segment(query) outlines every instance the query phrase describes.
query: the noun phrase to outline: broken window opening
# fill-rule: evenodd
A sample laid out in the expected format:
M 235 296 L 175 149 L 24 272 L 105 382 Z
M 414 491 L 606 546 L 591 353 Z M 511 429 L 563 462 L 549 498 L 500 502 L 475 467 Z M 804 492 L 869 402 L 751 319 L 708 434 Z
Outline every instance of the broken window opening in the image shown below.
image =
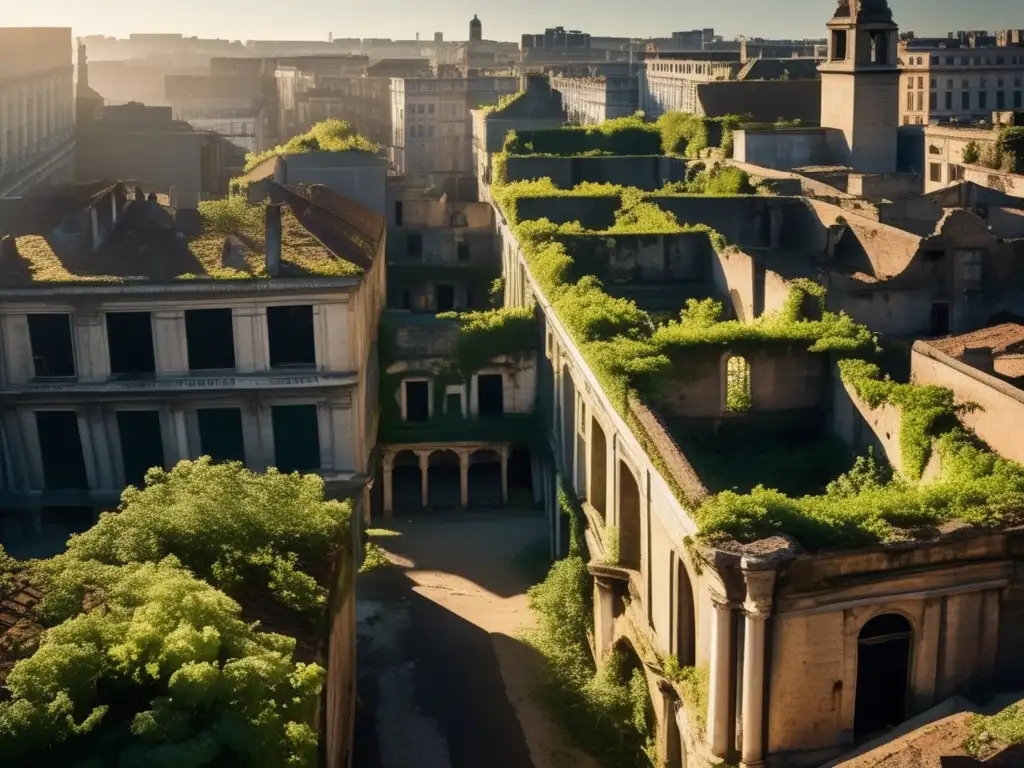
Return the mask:
M 419 234 L 409 234 L 406 239 L 408 256 L 412 259 L 417 260 L 421 259 L 423 251 L 422 244 L 422 236 Z
M 847 59 L 847 32 L 844 30 L 834 30 L 832 33 L 832 61 L 842 61 Z
M 298 471 L 314 471 L 320 469 L 321 464 L 317 409 L 315 405 L 300 405 L 272 406 L 272 415 L 274 435 L 275 459 L 277 467 L 283 474 Z
M 267 307 L 267 312 L 270 364 L 272 368 L 281 367 L 292 367 L 315 366 L 316 362 L 313 315 L 313 308 L 309 305 Z
M 115 375 L 155 374 L 155 361 L 151 320 L 149 312 L 108 312 L 106 317 L 111 373 Z
M 145 410 L 129 411 L 117 411 L 117 419 L 126 484 L 143 487 L 146 472 L 152 467 L 164 467 L 164 455 L 159 412 L 155 410 Z
M 437 312 L 444 312 L 453 311 L 455 307 L 454 285 L 437 285 L 435 289 L 436 304 L 435 305 Z
M 466 262 L 470 260 L 470 251 L 469 244 L 464 241 L 459 241 L 457 244 L 457 260 L 461 262 Z
M 734 412 L 745 412 L 751 408 L 751 384 L 750 367 L 748 363 L 743 357 L 735 356 L 728 358 L 726 366 L 726 410 Z
M 449 393 L 446 395 L 445 408 L 445 412 L 456 417 L 462 417 L 462 396 L 458 393 Z
M 39 378 L 54 377 L 72 377 L 76 375 L 71 329 L 70 314 L 33 314 L 28 316 L 28 325 L 34 365 L 34 375 Z
M 478 390 L 479 412 L 481 417 L 500 416 L 504 414 L 503 391 L 503 378 L 501 374 L 480 374 L 478 378 Z
M 212 309 L 190 310 L 185 312 L 185 320 L 189 370 L 233 369 L 235 365 L 232 313 L 231 309 Z
M 241 408 L 206 408 L 197 410 L 197 414 L 200 442 L 200 449 L 203 455 L 209 455 L 214 462 L 238 461 L 244 463 L 245 457 L 241 412 Z
M 427 381 L 407 381 L 403 384 L 405 388 L 406 422 L 422 423 L 429 420 L 429 387 Z
M 44 484 L 47 490 L 89 489 L 77 417 L 75 411 L 37 411 L 36 420 L 43 466 Z

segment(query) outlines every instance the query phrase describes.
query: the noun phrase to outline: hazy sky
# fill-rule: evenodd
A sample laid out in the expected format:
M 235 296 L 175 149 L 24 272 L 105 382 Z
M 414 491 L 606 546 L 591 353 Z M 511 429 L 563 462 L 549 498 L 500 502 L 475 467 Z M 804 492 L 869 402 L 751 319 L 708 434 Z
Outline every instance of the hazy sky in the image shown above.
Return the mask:
M 236 39 L 325 39 L 330 31 L 337 37 L 372 37 L 413 38 L 418 31 L 424 40 L 441 30 L 447 39 L 467 39 L 468 21 L 475 12 L 482 20 L 485 39 L 518 40 L 522 33 L 558 25 L 582 29 L 595 35 L 668 36 L 671 31 L 713 26 L 722 35 L 823 37 L 823 27 L 835 4 L 834 0 L 722 0 L 700 3 L 659 0 L 620 3 L 607 0 L 521 0 L 497 2 L 493 0 L 379 0 L 356 2 L 341 0 L 103 0 L 97 3 L 80 0 L 1 0 L 0 26 L 72 26 L 75 35 L 102 34 L 123 37 L 132 32 L 179 32 L 190 35 Z M 1019 0 L 889 0 L 900 27 L 926 35 L 961 29 L 1024 28 L 1024 3 Z

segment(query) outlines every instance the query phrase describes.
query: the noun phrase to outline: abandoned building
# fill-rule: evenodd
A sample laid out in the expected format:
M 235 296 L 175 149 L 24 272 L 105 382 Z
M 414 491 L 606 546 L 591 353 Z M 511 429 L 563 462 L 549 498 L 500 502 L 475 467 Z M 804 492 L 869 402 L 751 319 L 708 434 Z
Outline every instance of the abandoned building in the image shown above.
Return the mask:
M 91 526 L 98 510 L 113 508 L 126 484 L 141 484 L 148 467 L 171 468 L 178 460 L 208 454 L 219 460 L 240 460 L 249 468 L 314 471 L 323 476 L 332 494 L 349 494 L 363 485 L 375 441 L 377 389 L 376 334 L 385 291 L 385 222 L 378 214 L 321 186 L 270 185 L 270 204 L 244 208 L 247 237 L 226 236 L 215 219 L 235 212 L 179 211 L 166 207 L 166 190 L 116 184 L 95 191 L 81 209 L 48 207 L 49 220 L 10 225 L 0 253 L 0 327 L 3 451 L 0 478 L 5 543 L 14 551 L 30 552 L 43 540 L 63 541 L 68 532 Z

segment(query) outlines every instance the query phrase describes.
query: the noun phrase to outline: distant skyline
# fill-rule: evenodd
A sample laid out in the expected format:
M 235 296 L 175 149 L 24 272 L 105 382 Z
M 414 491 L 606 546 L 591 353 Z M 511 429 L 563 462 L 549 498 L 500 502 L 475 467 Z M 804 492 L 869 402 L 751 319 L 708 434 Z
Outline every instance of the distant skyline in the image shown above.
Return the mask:
M 589 0 L 564 0 L 556 4 L 541 0 L 519 0 L 513 3 L 496 3 L 483 0 L 451 0 L 442 6 L 407 0 L 377 0 L 350 10 L 336 0 L 303 0 L 299 3 L 276 0 L 177 0 L 172 3 L 106 0 L 101 4 L 84 3 L 79 0 L 38 0 L 34 2 L 8 1 L 3 13 L 2 26 L 70 26 L 75 36 L 101 34 L 118 38 L 141 32 L 168 32 L 207 38 L 306 40 L 326 40 L 330 32 L 336 37 L 379 37 L 432 39 L 434 32 L 443 32 L 446 40 L 466 40 L 469 22 L 474 14 L 480 15 L 485 39 L 518 41 L 522 34 L 560 25 L 602 36 L 667 37 L 673 31 L 711 27 L 724 36 L 805 37 L 824 37 L 824 25 L 835 6 L 835 0 L 726 0 L 714 4 L 684 5 L 668 0 L 626 5 L 594 3 Z M 957 0 L 889 0 L 899 27 L 926 36 L 964 29 L 1024 28 L 1024 4 L 1019 0 L 979 0 L 971 4 Z

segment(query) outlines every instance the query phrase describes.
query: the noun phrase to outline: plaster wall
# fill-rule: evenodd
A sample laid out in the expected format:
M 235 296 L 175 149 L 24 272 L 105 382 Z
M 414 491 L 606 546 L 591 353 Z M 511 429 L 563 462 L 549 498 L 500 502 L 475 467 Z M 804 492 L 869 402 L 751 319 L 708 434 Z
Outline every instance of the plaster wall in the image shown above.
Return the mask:
M 685 177 L 687 162 L 681 158 L 658 156 L 574 157 L 527 156 L 509 156 L 507 164 L 507 178 L 509 182 L 547 177 L 560 189 L 570 189 L 582 182 L 607 183 L 634 187 L 651 191 L 659 189 L 669 181 L 682 181 Z
M 978 409 L 961 414 L 961 420 L 999 454 L 1016 462 L 1024 463 L 1024 443 L 1021 439 L 1020 425 L 1024 424 L 1024 391 L 998 378 L 960 362 L 931 347 L 925 342 L 916 342 L 911 355 L 911 379 L 915 384 L 947 387 L 953 391 L 958 403 L 975 403 Z
M 808 166 L 827 164 L 830 159 L 827 128 L 817 129 L 784 129 L 771 131 L 738 130 L 734 131 L 734 160 L 748 164 L 781 170 L 787 170 Z

